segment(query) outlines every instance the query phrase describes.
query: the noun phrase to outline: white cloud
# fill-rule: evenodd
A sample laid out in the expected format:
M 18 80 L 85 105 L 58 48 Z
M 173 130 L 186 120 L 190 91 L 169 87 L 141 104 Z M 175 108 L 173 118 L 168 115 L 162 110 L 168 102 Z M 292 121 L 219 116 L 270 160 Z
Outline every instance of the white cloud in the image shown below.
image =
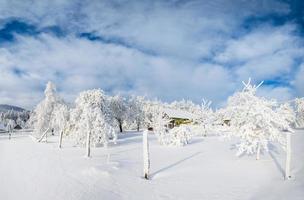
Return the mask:
M 42 89 L 48 80 L 52 80 L 57 84 L 60 91 L 70 102 L 81 90 L 100 87 L 105 90 L 113 93 L 136 94 L 146 95 L 170 101 L 176 99 L 189 98 L 199 102 L 203 97 L 213 100 L 215 106 L 224 104 L 225 99 L 237 88 L 241 85 L 240 81 L 250 76 L 256 81 L 278 77 L 282 77 L 288 81 L 294 81 L 296 93 L 302 95 L 301 76 L 294 77 L 293 69 L 295 64 L 294 59 L 303 57 L 303 47 L 294 33 L 298 28 L 294 25 L 275 26 L 269 25 L 256 26 L 251 32 L 244 32 L 242 24 L 248 16 L 261 16 L 274 13 L 279 15 L 289 13 L 289 8 L 286 4 L 271 0 L 251 0 L 247 1 L 237 0 L 232 3 L 226 0 L 200 1 L 105 1 L 75 0 L 71 1 L 55 0 L 30 1 L 6 0 L 0 0 L 0 20 L 6 20 L 10 18 L 18 18 L 34 24 L 39 28 L 55 25 L 62 27 L 67 32 L 67 36 L 58 38 L 47 34 L 41 34 L 37 36 L 17 37 L 17 41 L 8 46 L 0 47 L 0 103 L 11 103 L 25 106 L 29 108 L 36 104 L 42 96 Z M 78 38 L 74 35 L 82 32 L 91 32 L 110 41 L 117 39 L 129 45 L 110 44 Z M 290 88 L 280 87 L 266 87 L 262 89 L 265 95 L 289 98 L 295 94 Z M 14 73 L 15 69 L 20 70 L 19 74 Z M 153 52 L 156 54 L 148 54 L 142 52 Z
M 17 17 L 32 22 L 41 27 L 47 26 L 58 25 L 66 29 L 70 32 L 80 32 L 84 31 L 93 32 L 98 35 L 109 38 L 120 38 L 126 41 L 130 44 L 159 53 L 164 55 L 189 58 L 190 59 L 210 56 L 213 50 L 219 46 L 230 36 L 231 32 L 236 30 L 242 22 L 245 17 L 252 15 L 259 15 L 275 13 L 281 14 L 290 12 L 288 5 L 272 0 L 261 0 L 249 1 L 237 0 L 232 3 L 226 0 L 222 0 L 202 1 L 198 0 L 190 1 L 153 1 L 145 0 L 141 1 L 97 0 L 73 0 L 69 1 L 59 0 L 42 0 L 38 1 L 28 0 L 2 0 L 0 3 L 0 19 L 3 18 Z
M 269 25 L 265 26 L 258 27 L 251 32 L 243 36 L 243 37 L 228 41 L 224 52 L 219 54 L 216 59 L 221 62 L 244 62 L 249 60 L 256 59 L 266 56 L 273 55 L 280 51 L 288 49 L 293 49 L 297 48 L 296 44 L 298 39 L 293 33 L 296 29 L 296 26 L 289 25 L 278 27 L 274 27 Z
M 258 89 L 258 95 L 265 97 L 269 99 L 275 99 L 279 101 L 280 102 L 284 102 L 293 98 L 294 97 L 293 93 L 291 89 L 287 87 L 278 87 L 266 86 L 262 86 L 262 87 Z
M 48 80 L 52 80 L 57 83 L 60 90 L 66 97 L 73 98 L 79 91 L 91 88 L 101 87 L 103 89 L 115 92 L 129 93 L 147 95 L 151 97 L 159 97 L 165 100 L 169 100 L 188 98 L 200 101 L 203 97 L 212 98 L 216 101 L 223 100 L 233 87 L 229 71 L 221 66 L 207 65 L 198 65 L 192 62 L 180 63 L 169 58 L 148 55 L 136 50 L 116 45 L 99 43 L 83 39 L 72 37 L 61 39 L 45 34 L 36 38 L 30 37 L 19 37 L 16 44 L 7 49 L 2 49 L 0 56 L 4 69 L 0 71 L 0 75 L 7 78 L 0 80 L 0 88 L 6 95 L 12 88 L 18 97 L 18 93 L 25 93 L 30 91 L 41 92 L 41 89 Z M 40 96 L 35 97 L 27 96 L 27 107 L 29 107 L 37 102 Z M 22 74 L 16 74 L 12 71 L 16 67 Z M 14 102 L 14 95 L 5 102 Z
M 224 65 L 233 63 L 233 68 L 237 78 L 240 80 L 246 79 L 251 76 L 254 80 L 259 81 L 270 79 L 270 80 L 279 78 L 283 80 L 288 80 L 293 78 L 292 72 L 296 63 L 295 61 L 304 57 L 303 50 L 302 40 L 296 33 L 296 26 L 287 24 L 287 25 L 277 27 L 266 25 L 257 27 L 252 31 L 242 37 L 228 41 L 225 50 L 216 56 L 215 60 L 223 64 Z

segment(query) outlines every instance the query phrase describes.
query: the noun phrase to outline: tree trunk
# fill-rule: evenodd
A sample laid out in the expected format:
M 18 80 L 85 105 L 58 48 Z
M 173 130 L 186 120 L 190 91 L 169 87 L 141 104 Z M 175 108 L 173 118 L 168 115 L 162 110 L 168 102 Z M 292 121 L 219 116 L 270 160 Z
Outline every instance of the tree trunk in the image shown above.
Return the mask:
M 122 124 L 123 123 L 119 122 L 119 129 L 122 134 L 123 131 Z
M 43 134 L 39 140 L 37 141 L 40 142 L 41 142 L 44 137 L 46 137 L 46 142 L 47 140 L 47 132 L 49 131 L 49 127 Z
M 137 123 L 137 132 L 139 132 L 140 128 L 140 123 Z
M 256 160 L 259 160 L 260 158 L 260 151 L 261 145 L 262 144 L 258 143 L 257 153 L 256 158 Z
M 63 131 L 60 132 L 59 141 L 59 148 L 62 148 L 62 141 L 63 135 Z
M 285 180 L 287 180 L 291 178 L 290 170 L 291 160 L 291 133 L 288 132 L 286 135 L 286 159 L 285 174 Z
M 148 130 L 145 130 L 143 133 L 143 166 L 144 178 L 148 180 L 149 178 L 150 161 L 149 155 L 149 151 L 148 134 Z
M 91 133 L 89 130 L 87 134 L 86 149 L 87 150 L 86 155 L 88 157 L 90 157 L 90 143 Z
M 208 136 L 207 135 L 206 127 L 204 123 L 204 137 Z

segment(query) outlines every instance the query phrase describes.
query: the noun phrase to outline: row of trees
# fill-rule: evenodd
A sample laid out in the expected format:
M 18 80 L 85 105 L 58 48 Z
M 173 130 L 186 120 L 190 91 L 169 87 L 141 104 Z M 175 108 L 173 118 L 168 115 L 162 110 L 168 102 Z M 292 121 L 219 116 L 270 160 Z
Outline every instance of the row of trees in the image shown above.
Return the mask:
M 3 124 L 6 128 L 8 124 L 14 128 L 18 125 L 20 128 L 24 128 L 26 127 L 26 123 L 28 120 L 30 116 L 30 112 L 28 111 L 21 111 L 10 110 L 6 111 L 0 112 L 0 124 Z
M 38 136 L 49 130 L 57 132 L 61 129 L 66 129 L 69 131 L 77 129 L 77 131 L 80 127 L 76 128 L 73 126 L 77 126 L 76 121 L 82 121 L 83 114 L 98 110 L 99 114 L 104 118 L 103 121 L 106 121 L 109 126 L 117 128 L 119 132 L 123 132 L 123 128 L 136 128 L 138 131 L 143 125 L 143 110 L 141 106 L 142 102 L 140 97 L 132 97 L 128 99 L 118 95 L 116 96 L 106 96 L 103 91 L 99 89 L 95 90 L 90 90 L 80 93 L 72 106 L 69 106 L 57 93 L 55 85 L 53 83 L 49 82 L 46 87 L 45 92 L 45 99 L 38 104 L 30 117 L 29 124 L 34 128 L 36 136 Z M 97 127 L 93 126 L 92 129 Z M 90 121 L 94 120 L 90 118 Z
M 85 133 L 91 132 L 91 144 L 95 145 L 98 143 L 104 145 L 107 143 L 106 138 L 115 140 L 117 136 L 117 132 L 123 132 L 124 128 L 129 129 L 135 129 L 138 131 L 142 128 L 154 127 L 154 132 L 159 135 L 160 142 L 164 144 L 184 144 L 187 142 L 176 142 L 178 141 L 164 142 L 166 137 L 168 139 L 169 130 L 166 126 L 170 120 L 165 118 L 163 109 L 168 107 L 187 111 L 199 115 L 202 111 L 201 107 L 189 101 L 174 102 L 170 104 L 163 103 L 157 100 L 151 101 L 139 96 L 133 96 L 128 98 L 117 95 L 115 96 L 107 96 L 101 89 L 85 91 L 79 94 L 74 104 L 70 106 L 59 96 L 53 83 L 49 82 L 46 87 L 45 92 L 45 99 L 38 104 L 30 117 L 29 124 L 34 130 L 34 134 L 38 139 L 42 137 L 47 137 L 48 134 L 53 133 L 68 135 L 75 138 L 78 144 L 84 145 L 85 137 Z M 186 140 L 177 135 L 180 131 L 173 130 L 174 137 L 184 141 Z M 97 128 L 101 130 L 96 132 Z M 184 133 L 186 129 L 182 131 Z
M 245 84 L 243 90 L 232 95 L 228 100 L 227 107 L 214 111 L 210 108 L 211 102 L 203 100 L 201 105 L 194 104 L 193 102 L 184 100 L 172 102 L 171 104 L 161 102 L 157 100 L 151 101 L 141 97 L 135 97 L 109 96 L 99 89 L 85 91 L 79 94 L 74 104 L 70 106 L 63 101 L 56 92 L 56 86 L 52 83 L 48 82 L 45 92 L 45 99 L 39 103 L 33 112 L 29 121 L 35 131 L 35 136 L 40 139 L 51 133 L 57 133 L 60 137 L 61 142 L 63 136 L 68 136 L 74 138 L 78 145 L 86 146 L 89 142 L 92 146 L 101 145 L 106 146 L 111 139 L 115 142 L 117 136 L 117 132 L 123 132 L 124 128 L 131 129 L 137 129 L 153 127 L 154 132 L 158 137 L 160 144 L 165 145 L 181 146 L 189 143 L 192 136 L 197 135 L 207 135 L 211 133 L 227 133 L 228 136 L 234 136 L 240 138 L 240 142 L 237 146 L 238 150 L 238 155 L 245 153 L 251 154 L 256 152 L 258 155 L 261 150 L 267 150 L 268 141 L 277 141 L 284 146 L 285 142 L 281 134 L 281 130 L 291 130 L 291 126 L 300 126 L 304 125 L 304 99 L 295 99 L 293 107 L 289 104 L 279 104 L 274 100 L 270 100 L 256 96 L 256 91 L 259 86 L 251 85 L 250 81 Z M 170 129 L 167 126 L 170 120 L 164 114 L 164 108 L 170 108 L 178 110 L 183 110 L 193 114 L 192 124 Z M 87 133 L 90 133 L 89 140 Z

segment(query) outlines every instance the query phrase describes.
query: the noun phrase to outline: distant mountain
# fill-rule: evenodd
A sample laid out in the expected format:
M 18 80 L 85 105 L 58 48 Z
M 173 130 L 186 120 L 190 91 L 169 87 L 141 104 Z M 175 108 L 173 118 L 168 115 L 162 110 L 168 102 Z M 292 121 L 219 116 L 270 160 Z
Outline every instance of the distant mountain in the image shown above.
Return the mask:
M 11 105 L 4 104 L 0 104 L 0 112 L 4 112 L 12 110 L 15 111 L 20 112 L 27 111 L 23 108 Z

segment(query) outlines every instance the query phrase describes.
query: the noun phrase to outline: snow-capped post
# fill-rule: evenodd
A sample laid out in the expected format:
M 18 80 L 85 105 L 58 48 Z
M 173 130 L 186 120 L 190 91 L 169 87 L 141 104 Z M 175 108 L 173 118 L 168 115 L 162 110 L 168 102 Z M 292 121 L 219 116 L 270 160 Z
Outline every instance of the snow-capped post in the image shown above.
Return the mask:
M 87 157 L 90 157 L 90 145 L 91 135 L 91 131 L 88 131 L 87 134 L 86 149 L 87 149 L 86 154 Z
M 290 171 L 291 159 L 291 134 L 292 133 L 288 132 L 286 134 L 286 158 L 285 173 L 285 180 L 289 180 L 291 177 Z
M 11 138 L 11 132 L 12 132 L 10 127 L 8 131 L 9 137 L 9 141 Z
M 59 148 L 62 148 L 62 143 L 63 131 L 60 132 L 59 143 Z
M 9 138 L 10 141 L 11 138 L 11 128 L 9 122 L 7 125 L 7 130 Z
M 143 166 L 144 178 L 148 180 L 149 178 L 150 161 L 149 156 L 149 152 L 148 135 L 148 130 L 145 130 L 143 133 Z
M 91 150 L 90 152 L 91 140 L 91 129 L 92 127 L 90 123 L 91 123 L 89 119 L 87 119 L 87 129 L 88 127 L 87 133 L 86 148 L 87 152 L 86 150 L 86 156 L 89 157 L 90 157 L 90 154 Z M 92 109 L 90 108 L 88 108 L 89 112 L 92 113 Z
M 257 151 L 256 160 L 259 160 L 260 158 L 261 145 L 262 144 L 258 143 Z

